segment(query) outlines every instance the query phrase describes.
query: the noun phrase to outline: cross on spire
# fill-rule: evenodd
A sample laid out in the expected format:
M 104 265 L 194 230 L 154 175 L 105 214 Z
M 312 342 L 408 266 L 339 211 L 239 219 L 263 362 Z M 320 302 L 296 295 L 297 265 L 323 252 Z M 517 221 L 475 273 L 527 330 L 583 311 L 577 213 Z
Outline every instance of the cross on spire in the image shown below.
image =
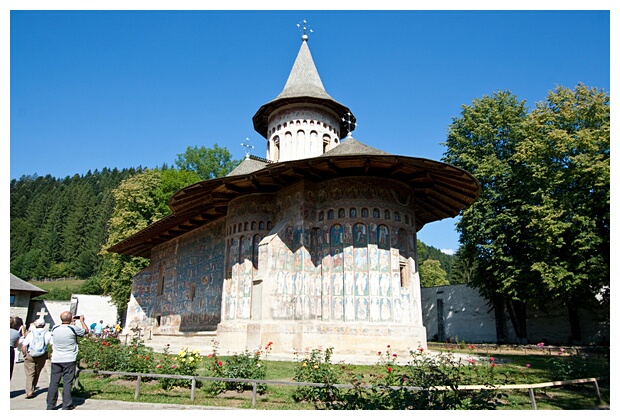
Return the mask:
M 313 31 L 313 30 L 308 28 L 309 26 L 306 20 L 304 19 L 303 21 L 297 24 L 297 27 L 301 29 L 299 30 L 302 31 L 302 39 L 303 41 L 307 41 L 308 39 L 308 30 L 311 34 Z
M 246 149 L 246 153 L 245 155 L 246 159 L 249 158 L 250 155 L 249 150 L 254 148 L 254 146 L 250 144 L 250 140 L 247 137 L 245 141 L 241 143 L 241 146 L 245 148 Z
M 346 123 L 347 127 L 347 137 L 351 137 L 351 133 L 352 131 L 351 126 L 356 127 L 357 124 L 351 121 L 351 113 L 347 111 L 346 118 L 347 116 L 346 120 L 343 116 L 342 121 Z

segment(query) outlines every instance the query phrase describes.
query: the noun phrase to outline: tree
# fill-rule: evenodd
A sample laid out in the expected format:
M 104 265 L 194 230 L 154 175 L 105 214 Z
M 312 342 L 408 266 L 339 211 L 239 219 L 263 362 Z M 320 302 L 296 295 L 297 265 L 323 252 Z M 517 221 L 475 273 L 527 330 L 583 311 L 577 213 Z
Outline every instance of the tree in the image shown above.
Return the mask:
M 189 147 L 189 145 L 183 154 L 178 154 L 175 163 L 177 169 L 191 171 L 197 173 L 202 180 L 217 178 L 225 176 L 233 170 L 240 162 L 231 160 L 232 155 L 226 148 L 222 148 L 215 144 L 212 148 L 198 147 L 199 146 Z
M 446 271 L 442 269 L 439 261 L 435 260 L 427 259 L 421 263 L 419 267 L 420 277 L 420 281 L 421 287 L 425 287 L 444 286 L 450 284 L 447 279 L 447 275 Z
M 529 117 L 525 129 L 526 136 L 516 149 L 515 158 L 530 193 L 530 199 L 525 205 L 527 212 L 532 215 L 527 228 L 532 232 L 532 241 L 537 245 L 530 256 L 533 271 L 539 274 L 541 280 L 553 298 L 565 304 L 569 311 L 572 337 L 576 342 L 582 340 L 577 310 L 592 304 L 596 296 L 609 300 L 610 262 L 610 117 L 609 94 L 580 84 L 573 90 L 559 86 L 548 94 L 546 101 L 539 103 Z
M 498 309 L 506 307 L 519 341 L 527 342 L 526 322 L 528 305 L 543 309 L 553 300 L 567 302 L 585 288 L 589 293 L 600 292 L 608 282 L 609 170 L 609 109 L 608 96 L 579 85 L 576 91 L 559 87 L 529 115 L 524 104 L 509 92 L 500 92 L 475 100 L 471 106 L 464 106 L 460 118 L 454 118 L 450 127 L 443 160 L 470 172 L 480 181 L 481 195 L 472 206 L 464 211 L 457 227 L 464 250 L 459 258 L 474 270 L 469 282 Z M 502 332 L 498 330 L 498 337 L 502 340 Z M 588 268 L 593 263 L 597 266 Z
M 197 174 L 183 170 L 168 169 L 163 171 L 147 170 L 123 181 L 113 192 L 115 203 L 115 207 L 109 223 L 107 242 L 103 245 L 101 253 L 104 260 L 100 275 L 100 283 L 104 293 L 108 294 L 120 310 L 125 310 L 131 294 L 132 278 L 141 270 L 147 266 L 149 261 L 147 258 L 129 256 L 107 252 L 108 248 L 145 228 L 170 213 L 170 209 L 166 204 L 168 199 L 178 190 L 199 180 Z

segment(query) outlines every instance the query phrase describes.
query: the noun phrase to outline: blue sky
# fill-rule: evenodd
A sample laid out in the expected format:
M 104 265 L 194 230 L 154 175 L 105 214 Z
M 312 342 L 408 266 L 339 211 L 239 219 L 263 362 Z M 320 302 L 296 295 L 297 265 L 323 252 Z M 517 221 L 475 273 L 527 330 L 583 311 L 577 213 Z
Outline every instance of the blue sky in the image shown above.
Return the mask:
M 441 160 L 449 124 L 473 99 L 508 89 L 532 107 L 558 85 L 574 88 L 579 82 L 610 92 L 610 10 L 609 2 L 590 2 L 601 10 L 233 10 L 136 10 L 104 10 L 106 3 L 89 5 L 99 10 L 16 10 L 19 2 L 9 1 L 0 24 L 10 21 L 10 54 L 5 41 L 2 54 L 10 59 L 10 118 L 4 113 L 2 135 L 10 141 L 10 179 L 33 174 L 63 177 L 103 168 L 153 167 L 171 163 L 189 146 L 225 146 L 237 160 L 245 155 L 241 143 L 249 137 L 255 155 L 265 156 L 265 139 L 254 131 L 251 118 L 258 109 L 281 93 L 302 41 L 297 23 L 307 20 L 312 30 L 308 44 L 327 93 L 354 113 L 359 124 L 353 134 L 357 140 L 390 153 Z M 458 235 L 454 229 L 454 218 L 424 226 L 418 237 L 427 244 L 445 250 L 458 248 Z M 49 9 L 45 2 L 34 2 L 33 8 Z M 182 1 L 165 5 L 181 9 L 186 4 Z M 8 60 L 3 59 L 5 75 Z

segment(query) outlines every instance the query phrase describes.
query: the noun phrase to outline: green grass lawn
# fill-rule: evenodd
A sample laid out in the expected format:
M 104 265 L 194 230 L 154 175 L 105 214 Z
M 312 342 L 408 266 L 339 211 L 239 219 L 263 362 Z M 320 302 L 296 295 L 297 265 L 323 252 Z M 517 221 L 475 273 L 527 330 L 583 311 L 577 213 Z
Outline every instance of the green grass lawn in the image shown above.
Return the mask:
M 256 407 L 252 407 L 250 391 L 239 392 L 227 391 L 217 396 L 210 396 L 201 388 L 197 389 L 194 402 L 190 402 L 190 388 L 175 388 L 164 392 L 156 380 L 143 380 L 138 401 L 142 402 L 213 406 L 268 410 L 313 410 L 314 406 L 309 403 L 297 403 L 291 398 L 296 386 L 268 385 L 266 394 L 258 395 Z M 564 410 L 597 409 L 607 406 L 610 400 L 610 390 L 609 381 L 600 381 L 599 385 L 603 400 L 600 404 L 596 399 L 594 384 L 587 384 L 535 389 L 537 410 Z M 481 358 L 492 357 L 498 361 L 497 375 L 509 375 L 516 383 L 541 383 L 555 380 L 549 362 L 560 357 L 556 356 L 530 354 L 526 355 L 508 355 L 500 353 L 488 353 Z M 99 375 L 81 373 L 79 378 L 80 390 L 75 392 L 75 396 L 86 398 L 133 401 L 136 384 L 135 379 L 115 376 L 107 377 Z M 506 391 L 501 400 L 500 410 L 532 410 L 528 389 Z M 292 381 L 297 363 L 266 360 L 262 361 L 266 367 L 268 380 Z M 588 360 L 588 369 L 589 377 L 609 377 L 609 361 L 605 358 Z M 363 377 L 367 377 L 378 370 L 378 366 L 358 366 L 346 365 L 342 370 L 342 383 L 346 383 L 344 372 L 349 370 Z M 211 376 L 206 370 L 200 368 L 198 375 Z

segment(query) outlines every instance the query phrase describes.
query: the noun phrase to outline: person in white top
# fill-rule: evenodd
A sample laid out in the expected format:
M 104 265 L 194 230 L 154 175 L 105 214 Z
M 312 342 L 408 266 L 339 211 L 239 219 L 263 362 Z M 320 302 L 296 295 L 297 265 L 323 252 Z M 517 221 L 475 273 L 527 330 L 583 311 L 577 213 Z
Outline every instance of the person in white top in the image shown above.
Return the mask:
M 84 321 L 84 316 L 74 317 L 80 320 L 81 326 L 75 325 L 74 318 L 71 312 L 65 310 L 60 316 L 62 324 L 54 327 L 51 333 L 52 337 L 51 342 L 52 346 L 51 369 L 50 382 L 47 397 L 47 410 L 51 410 L 55 409 L 57 404 L 59 383 L 62 377 L 63 385 L 63 395 L 62 410 L 71 410 L 75 408 L 71 394 L 71 390 L 75 374 L 78 351 L 78 337 L 82 337 L 90 331 Z
M 47 347 L 51 340 L 51 334 L 47 328 L 44 319 L 39 318 L 33 323 L 34 327 L 25 338 L 22 344 L 22 351 L 24 358 L 24 369 L 26 377 L 26 384 L 25 388 L 26 394 L 26 399 L 34 398 L 34 393 L 40 374 L 44 367 L 48 358 Z M 34 354 L 31 348 L 35 342 L 35 338 L 41 334 L 44 341 L 45 352 L 39 355 Z

